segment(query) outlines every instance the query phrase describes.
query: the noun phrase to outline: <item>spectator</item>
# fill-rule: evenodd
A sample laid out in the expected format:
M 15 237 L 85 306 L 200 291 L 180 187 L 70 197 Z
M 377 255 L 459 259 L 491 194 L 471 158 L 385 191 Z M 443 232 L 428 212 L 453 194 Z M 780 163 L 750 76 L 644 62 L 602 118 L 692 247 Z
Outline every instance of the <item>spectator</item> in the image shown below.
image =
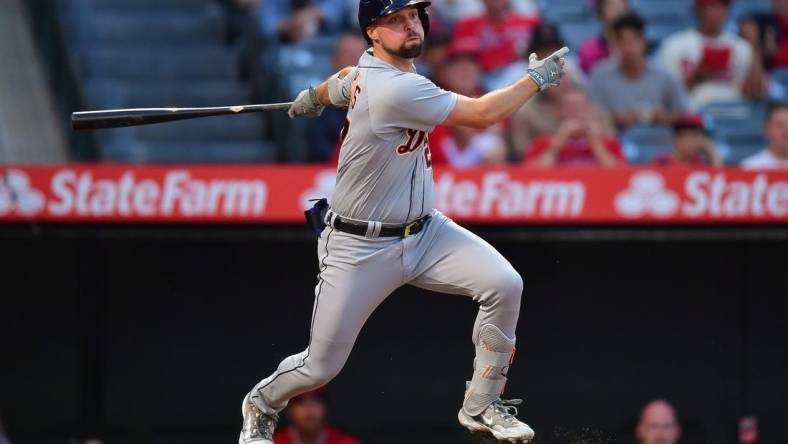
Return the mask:
M 559 123 L 557 111 L 559 107 L 560 97 L 563 92 L 581 87 L 582 74 L 576 66 L 567 61 L 566 72 L 562 79 L 561 86 L 549 89 L 536 96 L 512 116 L 511 125 L 512 150 L 510 157 L 517 160 L 522 159 L 526 150 L 537 136 L 553 133 L 557 130 Z M 536 53 L 540 59 L 548 56 L 565 45 L 555 26 L 548 23 L 541 23 L 535 30 L 531 46 L 527 53 Z M 600 123 L 605 134 L 615 135 L 616 131 L 608 113 L 594 104 L 591 113 L 594 120 Z M 523 64 L 520 71 L 515 70 L 519 63 L 506 71 L 511 71 L 511 76 L 507 81 L 512 84 L 516 75 L 524 75 L 527 64 Z
M 286 412 L 290 425 L 279 429 L 274 436 L 274 444 L 359 444 L 358 440 L 326 424 L 326 415 L 325 392 L 320 389 L 300 395 L 292 399 L 289 403 Z
M 344 21 L 344 0 L 264 0 L 258 11 L 262 33 L 266 36 L 288 42 L 297 42 L 309 39 L 321 33 L 335 34 L 340 31 Z
M 601 125 L 592 118 L 592 107 L 585 93 L 578 89 L 564 92 L 561 97 L 558 113 L 560 123 L 554 134 L 536 138 L 527 153 L 525 160 L 530 165 L 549 167 L 559 165 L 598 165 L 609 167 L 623 164 L 624 160 L 620 144 L 615 138 L 605 135 Z
M 630 8 L 627 0 L 597 0 L 596 5 L 596 11 L 603 28 L 602 34 L 596 37 L 591 38 L 582 43 L 579 49 L 578 53 L 580 61 L 580 66 L 584 73 L 588 75 L 592 74 L 594 68 L 599 62 L 609 58 L 614 40 L 614 35 L 612 26 L 614 22 L 623 15 L 629 12 Z
M 465 18 L 482 15 L 485 7 L 483 0 L 434 0 L 433 4 L 438 15 L 453 23 Z M 538 7 L 535 0 L 509 0 L 509 9 L 516 14 L 521 15 L 538 15 Z
M 332 160 L 332 156 L 338 148 L 340 130 L 344 126 L 347 110 L 335 107 L 327 107 L 319 119 L 310 119 L 307 123 L 307 139 L 309 146 L 309 160 L 317 162 L 326 162 Z M 344 35 L 338 39 L 333 56 L 334 69 L 338 71 L 345 67 L 358 65 L 359 59 L 367 47 L 366 43 L 362 37 L 354 33 Z
M 452 48 L 452 36 L 450 31 L 446 26 L 441 24 L 434 29 L 431 20 L 430 32 L 426 39 L 422 54 L 417 64 L 417 72 L 437 82 L 437 77 L 440 70 L 447 62 Z
M 768 148 L 746 159 L 742 162 L 742 166 L 747 169 L 788 169 L 788 103 L 777 103 L 771 105 L 767 114 L 766 131 L 766 136 Z
M 451 128 L 439 125 L 429 136 L 429 146 L 431 150 L 433 164 L 447 164 L 457 167 L 468 167 L 485 164 L 503 163 L 506 159 L 507 147 L 498 127 L 485 130 L 475 130 L 468 128 Z M 447 89 L 469 97 L 478 97 L 481 93 L 480 85 L 482 76 L 477 53 L 456 47 L 450 50 L 447 63 L 439 71 L 437 82 Z
M 463 168 L 489 164 L 500 164 L 506 162 L 507 147 L 504 139 L 498 134 L 492 131 L 475 130 L 467 127 L 452 127 L 438 126 L 429 136 L 429 144 L 431 148 L 433 165 L 440 165 L 447 164 L 454 167 Z
M 744 416 L 739 420 L 738 437 L 738 444 L 757 444 L 759 440 L 759 435 L 758 418 L 754 416 Z
M 485 86 L 488 91 L 502 88 L 510 85 L 527 74 L 528 64 L 528 56 L 532 53 L 536 53 L 540 59 L 548 57 L 552 54 L 566 45 L 557 26 L 548 22 L 542 22 L 533 29 L 530 47 L 522 53 L 522 58 L 516 62 L 511 64 L 502 70 L 500 74 L 488 80 Z M 565 67 L 566 72 L 577 80 L 582 79 L 582 74 L 571 60 L 567 60 Z M 566 79 L 563 77 L 562 82 Z
M 753 48 L 756 60 L 760 59 L 764 68 L 769 70 L 788 67 L 788 0 L 773 0 L 773 13 L 754 14 L 743 19 L 740 26 L 740 32 L 743 38 L 749 42 Z
M 518 15 L 509 11 L 508 6 L 508 0 L 485 0 L 486 14 L 461 20 L 457 23 L 454 34 L 455 43 L 458 47 L 467 48 L 475 48 L 480 54 L 481 67 L 486 74 L 494 74 L 517 60 L 529 43 L 533 29 L 540 20 L 535 16 Z
M 694 114 L 687 114 L 676 119 L 673 124 L 673 151 L 656 157 L 654 163 L 660 166 L 689 166 L 693 167 L 704 166 L 720 167 L 723 163 L 720 155 L 705 129 L 701 116 Z
M 677 116 L 688 109 L 687 98 L 683 86 L 677 78 L 657 64 L 647 60 L 647 42 L 645 34 L 645 22 L 634 13 L 627 13 L 619 18 L 613 25 L 614 41 L 618 50 L 617 56 L 598 65 L 590 80 L 589 89 L 595 102 L 613 114 L 615 122 L 621 129 L 639 123 L 668 125 Z
M 683 80 L 690 95 L 690 103 L 696 109 L 714 101 L 733 100 L 745 97 L 760 97 L 764 89 L 762 77 L 754 62 L 752 48 L 744 39 L 725 30 L 730 8 L 730 0 L 695 0 L 695 12 L 698 24 L 697 29 L 690 29 L 679 32 L 665 39 L 659 53 L 659 60 L 677 76 Z
M 674 409 L 671 404 L 663 400 L 655 400 L 645 406 L 641 414 L 636 430 L 636 435 L 638 440 L 638 444 L 676 444 L 680 438 L 681 434 L 681 428 L 677 420 Z

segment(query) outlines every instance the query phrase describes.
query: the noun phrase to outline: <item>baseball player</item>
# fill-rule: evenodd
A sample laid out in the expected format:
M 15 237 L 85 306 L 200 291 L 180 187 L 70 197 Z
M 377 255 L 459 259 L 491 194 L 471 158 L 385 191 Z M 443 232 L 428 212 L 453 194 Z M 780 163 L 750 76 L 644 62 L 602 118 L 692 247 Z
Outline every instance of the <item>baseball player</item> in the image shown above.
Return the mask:
M 472 297 L 480 306 L 472 337 L 476 352 L 472 377 L 466 384 L 464 400 L 458 415 L 460 424 L 472 431 L 488 432 L 501 441 L 531 441 L 535 432 L 515 417 L 520 400 L 501 400 L 515 348 L 515 330 L 519 315 L 523 282 L 517 271 L 492 246 L 434 209 L 431 157 L 426 135 L 437 125 L 486 128 L 509 117 L 540 90 L 560 84 L 567 47 L 540 61 L 532 54 L 527 75 L 511 85 L 474 99 L 443 90 L 415 71 L 413 62 L 420 54 L 429 27 L 428 0 L 360 0 L 359 21 L 364 36 L 371 46 L 360 58 L 358 66 L 344 69 L 322 84 L 301 92 L 289 111 L 291 117 L 318 117 L 326 105 L 348 107 L 346 123 L 341 133 L 342 142 L 335 193 L 324 218 L 318 244 L 319 273 L 314 302 L 309 343 L 305 351 L 282 360 L 275 372 L 254 386 L 241 405 L 244 419 L 239 444 L 271 444 L 279 413 L 293 397 L 327 384 L 340 372 L 365 321 L 392 291 L 407 284 L 435 291 Z

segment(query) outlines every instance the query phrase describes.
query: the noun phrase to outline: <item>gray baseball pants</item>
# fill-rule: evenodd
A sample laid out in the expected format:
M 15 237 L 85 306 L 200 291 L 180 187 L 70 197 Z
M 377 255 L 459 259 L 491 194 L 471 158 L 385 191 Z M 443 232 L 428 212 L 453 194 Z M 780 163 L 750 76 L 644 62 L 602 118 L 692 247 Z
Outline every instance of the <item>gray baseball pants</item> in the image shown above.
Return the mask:
M 258 407 L 270 414 L 282 410 L 291 398 L 324 385 L 333 379 L 342 369 L 365 322 L 375 309 L 397 288 L 406 284 L 439 292 L 470 297 L 480 305 L 473 332 L 473 343 L 477 342 L 480 327 L 489 324 L 496 326 L 508 337 L 514 338 L 520 309 L 523 280 L 508 261 L 489 244 L 471 232 L 461 227 L 436 210 L 431 219 L 420 233 L 406 238 L 367 238 L 338 231 L 330 226 L 325 229 L 318 243 L 319 277 L 313 309 L 310 342 L 307 349 L 282 361 L 275 372 L 254 387 L 252 397 Z

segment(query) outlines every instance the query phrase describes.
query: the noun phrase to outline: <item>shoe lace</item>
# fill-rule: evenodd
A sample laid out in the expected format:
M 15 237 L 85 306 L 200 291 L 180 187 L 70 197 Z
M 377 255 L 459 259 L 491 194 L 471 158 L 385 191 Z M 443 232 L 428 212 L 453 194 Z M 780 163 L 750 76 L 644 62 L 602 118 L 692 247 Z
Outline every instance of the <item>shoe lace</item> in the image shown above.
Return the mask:
M 518 410 L 516 406 L 521 405 L 524 401 L 521 399 L 514 399 L 508 400 L 498 399 L 492 403 L 493 409 L 505 420 L 510 422 L 516 420 L 515 416 L 518 414 Z

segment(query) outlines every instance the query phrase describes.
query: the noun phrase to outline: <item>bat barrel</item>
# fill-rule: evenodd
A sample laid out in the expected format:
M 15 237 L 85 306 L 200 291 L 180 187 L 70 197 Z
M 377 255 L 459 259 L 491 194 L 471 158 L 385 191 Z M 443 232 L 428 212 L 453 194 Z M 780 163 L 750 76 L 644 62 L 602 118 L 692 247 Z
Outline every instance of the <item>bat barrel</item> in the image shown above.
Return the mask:
M 158 109 L 139 109 L 80 112 L 73 113 L 71 119 L 72 128 L 76 130 L 90 130 L 121 127 L 126 127 L 175 121 L 200 117 L 205 117 L 226 114 L 226 111 L 214 109 L 194 109 L 160 108 Z
M 266 104 L 223 107 L 189 108 L 159 108 L 127 109 L 96 111 L 76 112 L 71 115 L 71 125 L 74 130 L 91 130 L 152 124 L 204 117 L 260 112 L 264 111 L 287 110 L 292 103 L 276 103 L 274 104 Z

